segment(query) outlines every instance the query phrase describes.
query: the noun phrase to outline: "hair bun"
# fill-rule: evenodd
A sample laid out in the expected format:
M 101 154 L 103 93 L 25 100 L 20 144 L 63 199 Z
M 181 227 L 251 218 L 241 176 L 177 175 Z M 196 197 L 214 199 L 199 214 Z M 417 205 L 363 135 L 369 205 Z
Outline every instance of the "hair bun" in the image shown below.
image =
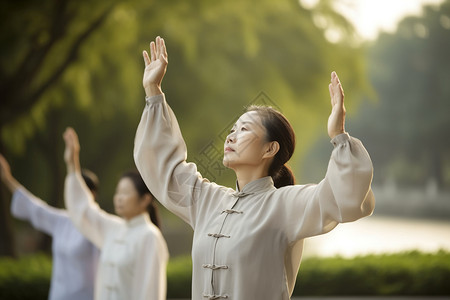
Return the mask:
M 292 171 L 288 165 L 284 164 L 277 173 L 273 176 L 272 177 L 274 182 L 274 186 L 277 188 L 284 187 L 282 186 L 294 185 L 295 183 L 295 178 Z

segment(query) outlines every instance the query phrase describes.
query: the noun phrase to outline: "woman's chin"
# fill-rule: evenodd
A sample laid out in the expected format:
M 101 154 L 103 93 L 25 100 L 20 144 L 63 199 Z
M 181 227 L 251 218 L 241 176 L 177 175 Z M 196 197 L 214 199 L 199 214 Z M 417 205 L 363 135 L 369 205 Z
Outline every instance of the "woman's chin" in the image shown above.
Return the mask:
M 233 169 L 233 161 L 225 157 L 224 156 L 223 163 L 223 164 L 226 168 Z

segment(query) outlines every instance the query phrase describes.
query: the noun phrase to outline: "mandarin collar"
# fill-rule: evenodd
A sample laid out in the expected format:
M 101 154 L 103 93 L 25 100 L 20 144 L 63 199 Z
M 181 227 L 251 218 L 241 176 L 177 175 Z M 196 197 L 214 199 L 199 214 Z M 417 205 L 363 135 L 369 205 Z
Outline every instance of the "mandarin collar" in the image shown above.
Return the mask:
M 243 197 L 249 195 L 255 194 L 256 193 L 265 192 L 271 189 L 275 189 L 274 184 L 271 176 L 267 176 L 255 180 L 250 182 L 244 186 L 244 188 L 240 191 L 238 186 L 238 182 L 236 180 L 236 190 L 233 194 L 234 196 L 239 197 Z
M 149 216 L 147 212 L 145 212 L 143 213 L 138 215 L 129 220 L 126 221 L 127 228 L 128 227 L 134 227 L 147 223 L 151 223 Z

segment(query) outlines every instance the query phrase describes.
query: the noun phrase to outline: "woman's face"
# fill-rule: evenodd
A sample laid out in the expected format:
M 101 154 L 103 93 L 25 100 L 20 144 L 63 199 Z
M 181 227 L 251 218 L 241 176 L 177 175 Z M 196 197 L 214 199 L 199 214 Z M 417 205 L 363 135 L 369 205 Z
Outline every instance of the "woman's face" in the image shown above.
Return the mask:
M 124 176 L 119 182 L 116 188 L 115 194 L 113 200 L 116 214 L 123 218 L 128 220 L 146 211 L 146 208 L 150 201 L 146 201 L 145 196 L 141 197 L 135 187 L 131 179 Z
M 243 114 L 237 121 L 232 128 L 224 143 L 224 152 L 223 165 L 234 170 L 241 167 L 253 167 L 261 164 L 266 148 L 268 144 L 266 140 L 266 130 L 262 123 L 261 119 L 256 111 L 251 111 Z

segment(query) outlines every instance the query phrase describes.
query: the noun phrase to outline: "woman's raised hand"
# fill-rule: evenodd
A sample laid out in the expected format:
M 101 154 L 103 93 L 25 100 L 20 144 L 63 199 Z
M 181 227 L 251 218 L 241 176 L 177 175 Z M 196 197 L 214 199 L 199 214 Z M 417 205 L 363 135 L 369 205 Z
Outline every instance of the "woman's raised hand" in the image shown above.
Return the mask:
M 168 58 L 165 44 L 163 39 L 158 36 L 155 41 L 150 42 L 150 57 L 147 51 L 143 50 L 143 56 L 145 64 L 145 69 L 143 77 L 143 86 L 148 97 L 153 96 L 158 94 L 162 94 L 161 85 L 162 80 L 165 74 L 168 62 Z
M 342 86 L 336 73 L 334 70 L 331 74 L 331 82 L 329 85 L 329 91 L 330 93 L 332 110 L 328 120 L 328 134 L 331 139 L 340 134 L 345 132 L 345 114 L 346 112 L 344 104 L 344 92 Z
M 78 137 L 74 129 L 70 127 L 68 127 L 63 134 L 63 138 L 65 142 L 65 146 L 64 159 L 66 163 L 67 168 L 67 172 L 70 173 L 75 171 L 77 172 L 81 171 L 79 160 L 79 156 L 80 148 Z
M 11 173 L 9 164 L 2 154 L 0 154 L 0 178 L 4 181 L 11 177 Z
M 1 153 L 0 156 L 0 177 L 1 179 L 11 192 L 13 194 L 15 190 L 20 187 L 20 183 L 12 176 L 9 164 L 5 158 Z

